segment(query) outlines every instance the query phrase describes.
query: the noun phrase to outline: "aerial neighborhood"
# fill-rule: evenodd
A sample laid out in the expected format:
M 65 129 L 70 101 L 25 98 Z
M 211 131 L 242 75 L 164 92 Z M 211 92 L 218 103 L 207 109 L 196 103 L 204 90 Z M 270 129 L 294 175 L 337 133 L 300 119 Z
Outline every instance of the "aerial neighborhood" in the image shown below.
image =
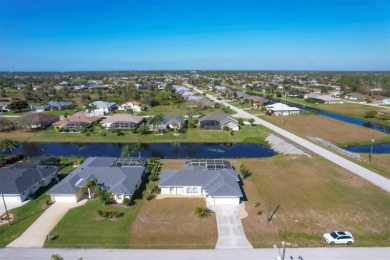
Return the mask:
M 388 151 L 375 144 L 388 146 L 390 123 L 389 73 L 369 74 L 294 72 L 242 72 L 153 71 L 149 72 L 53 73 L 0 73 L 1 98 L 0 105 L 0 187 L 1 199 L 0 246 L 10 248 L 28 247 L 63 248 L 173 248 L 178 249 L 199 248 L 236 249 L 271 248 L 275 242 L 284 240 L 292 247 L 325 247 L 331 245 L 388 246 L 388 227 L 379 223 L 385 223 L 390 215 L 388 204 L 389 191 Z M 377 212 L 375 221 L 368 225 L 372 211 Z M 354 151 L 355 147 L 365 147 L 363 151 Z M 275 237 L 276 241 L 269 241 L 269 237 Z

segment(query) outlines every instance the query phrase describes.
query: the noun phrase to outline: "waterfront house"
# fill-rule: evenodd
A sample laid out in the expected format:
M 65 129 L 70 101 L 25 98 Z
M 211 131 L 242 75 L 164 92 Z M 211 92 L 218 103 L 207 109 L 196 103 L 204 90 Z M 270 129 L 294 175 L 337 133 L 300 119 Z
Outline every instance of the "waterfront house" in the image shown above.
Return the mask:
M 199 127 L 203 129 L 222 130 L 225 126 L 232 130 L 237 131 L 239 130 L 239 126 L 238 121 L 231 116 L 223 113 L 214 113 L 204 116 L 199 119 Z
M 35 193 L 42 187 L 44 187 L 51 183 L 55 178 L 57 173 L 60 168 L 60 164 L 59 159 L 53 158 L 32 158 L 25 162 L 18 163 L 10 168 L 0 168 L 0 191 L 4 196 L 5 202 L 22 202 L 34 196 Z
M 180 170 L 167 170 L 162 172 L 158 186 L 161 190 L 161 194 L 174 197 L 178 195 L 192 197 L 200 197 L 205 198 L 207 205 L 239 205 L 243 196 L 240 185 L 240 179 L 236 171 L 234 171 L 229 162 L 224 160 L 191 160 L 185 162 L 185 166 Z
M 144 120 L 144 118 L 140 116 L 133 115 L 127 114 L 115 114 L 115 115 L 108 117 L 101 122 L 102 126 L 108 129 L 131 129 L 136 127 L 141 124 Z
M 88 197 L 90 192 L 92 194 L 98 189 L 107 191 L 112 195 L 112 199 L 118 203 L 122 203 L 125 198 L 131 199 L 135 192 L 141 185 L 145 170 L 146 159 L 138 158 L 126 158 L 104 157 L 90 157 L 73 171 L 69 174 L 58 184 L 47 193 L 51 196 L 53 201 L 62 202 L 77 202 L 82 199 Z M 89 192 L 85 186 L 92 179 L 97 180 L 97 187 Z

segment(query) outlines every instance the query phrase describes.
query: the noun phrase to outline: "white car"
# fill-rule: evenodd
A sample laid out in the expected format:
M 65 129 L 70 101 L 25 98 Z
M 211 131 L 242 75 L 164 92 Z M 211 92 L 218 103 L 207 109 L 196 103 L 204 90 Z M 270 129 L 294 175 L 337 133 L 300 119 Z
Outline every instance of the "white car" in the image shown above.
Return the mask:
M 354 243 L 354 239 L 351 233 L 347 231 L 334 231 L 330 233 L 325 233 L 323 236 L 323 240 L 324 238 L 325 242 L 331 245 L 340 244 L 345 244 L 350 245 Z

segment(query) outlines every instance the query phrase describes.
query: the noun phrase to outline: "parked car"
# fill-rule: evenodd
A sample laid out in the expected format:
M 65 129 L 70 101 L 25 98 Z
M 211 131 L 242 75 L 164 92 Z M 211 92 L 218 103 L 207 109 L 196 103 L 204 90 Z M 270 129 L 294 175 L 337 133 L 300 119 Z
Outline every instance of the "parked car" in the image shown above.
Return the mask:
M 331 245 L 340 244 L 345 244 L 350 245 L 354 243 L 354 239 L 352 235 L 349 231 L 332 231 L 334 232 L 326 233 L 323 236 L 323 240 L 324 238 L 325 242 Z

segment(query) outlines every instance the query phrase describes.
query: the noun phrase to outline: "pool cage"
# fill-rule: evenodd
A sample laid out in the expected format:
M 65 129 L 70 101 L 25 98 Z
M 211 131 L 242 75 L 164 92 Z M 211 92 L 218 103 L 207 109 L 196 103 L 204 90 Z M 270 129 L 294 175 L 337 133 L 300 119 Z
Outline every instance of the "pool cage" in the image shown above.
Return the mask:
M 189 166 L 196 167 L 204 168 L 208 170 L 214 170 L 229 169 L 233 169 L 229 161 L 225 160 L 217 159 L 196 159 L 192 160 L 189 160 L 185 162 L 185 166 Z
M 117 159 L 113 162 L 112 167 L 145 167 L 146 163 L 147 160 L 143 158 L 127 157 L 122 157 Z

